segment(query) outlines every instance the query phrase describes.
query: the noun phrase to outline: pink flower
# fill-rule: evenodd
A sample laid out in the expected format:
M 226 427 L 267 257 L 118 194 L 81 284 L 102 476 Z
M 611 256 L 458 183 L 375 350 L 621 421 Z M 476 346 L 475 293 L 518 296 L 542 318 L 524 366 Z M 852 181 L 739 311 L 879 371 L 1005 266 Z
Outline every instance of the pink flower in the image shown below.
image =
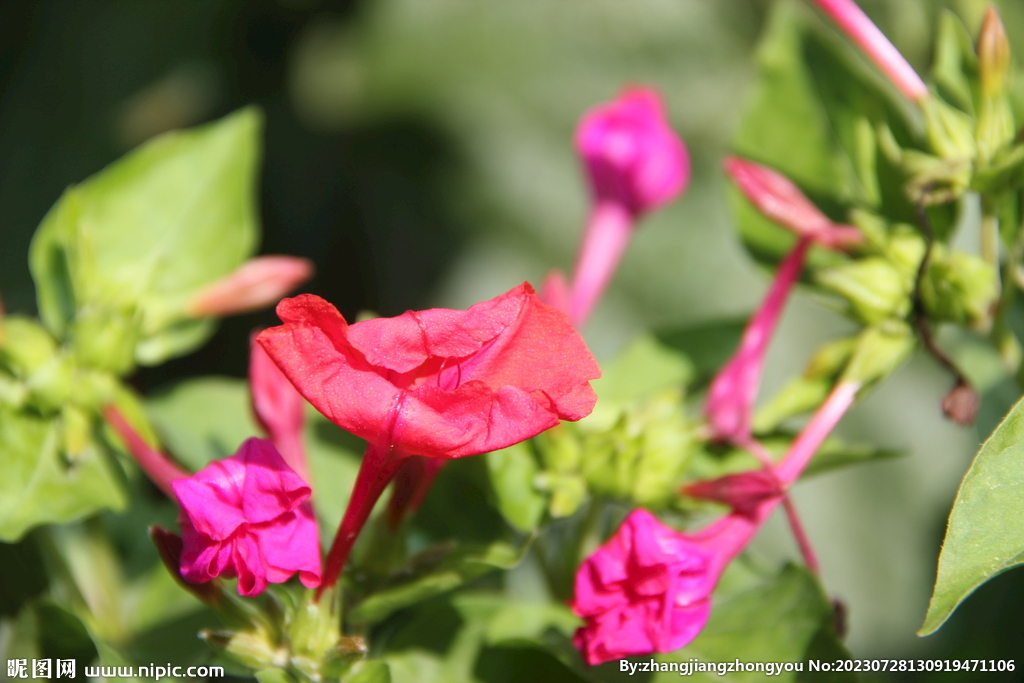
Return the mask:
M 927 87 L 906 60 L 870 19 L 864 13 L 853 0 L 815 0 L 816 4 L 834 19 L 853 41 L 859 45 L 905 96 L 912 100 L 920 101 L 929 95 Z
M 257 339 L 304 397 L 336 424 L 369 442 L 348 506 L 328 558 L 323 586 L 331 586 L 339 575 L 350 548 L 382 492 L 408 456 L 448 459 L 479 454 L 521 442 L 565 420 L 578 420 L 591 412 L 597 399 L 588 381 L 601 375 L 595 360 L 564 314 L 542 302 L 527 283 L 465 311 L 434 309 L 348 324 L 333 306 L 316 296 L 306 295 L 282 301 L 277 310 L 284 324 L 264 331 Z
M 180 523 L 183 542 L 180 573 L 188 582 L 203 583 L 217 577 L 238 577 L 238 593 L 251 597 L 262 593 L 268 583 L 282 583 L 298 572 L 301 583 L 310 588 L 319 586 L 321 564 L 316 524 L 306 501 L 311 493 L 310 488 L 284 461 L 269 441 L 252 437 L 244 442 L 235 455 L 212 463 L 191 477 L 172 481 L 172 487 L 181 509 Z
M 306 402 L 257 341 L 255 333 L 250 339 L 250 356 L 249 371 L 250 393 L 254 416 L 285 461 L 304 481 L 309 482 L 309 473 L 302 438 L 302 433 L 305 420 L 304 413 Z
M 671 201 L 681 193 L 688 182 L 690 171 L 688 153 L 681 140 L 667 124 L 660 95 L 655 90 L 637 87 L 624 90 L 615 101 L 596 107 L 583 116 L 576 133 L 576 145 L 590 176 L 594 201 L 577 261 L 567 305 L 570 317 L 577 328 L 582 328 L 594 307 L 603 294 L 625 251 L 637 219 L 642 215 Z M 545 286 L 545 300 L 562 301 L 564 296 L 558 289 L 559 282 L 549 280 L 551 287 Z
M 785 499 L 785 489 L 797 480 L 819 447 L 853 402 L 860 383 L 846 382 L 837 385 L 792 445 L 773 475 L 746 477 L 739 475 L 699 484 L 698 489 L 726 495 L 735 507 L 734 511 L 696 532 L 682 533 L 661 524 L 653 515 L 639 508 L 630 514 L 610 540 L 583 562 L 576 575 L 573 611 L 586 621 L 574 636 L 574 643 L 590 665 L 634 655 L 673 651 L 684 647 L 700 633 L 709 618 L 712 594 L 725 568 L 750 543 L 778 504 Z M 739 498 L 742 488 L 750 495 L 746 501 Z
M 613 203 L 623 206 L 634 218 L 669 202 L 679 195 L 689 180 L 690 170 L 688 153 L 682 142 L 667 123 L 660 93 L 650 88 L 634 87 L 625 89 L 615 101 L 594 107 L 584 115 L 576 131 L 576 145 L 588 171 L 596 201 Z
M 639 508 L 630 514 L 611 538 L 583 562 L 576 575 L 573 611 L 587 622 L 575 634 L 574 643 L 590 665 L 634 655 L 674 651 L 683 647 L 699 634 L 711 612 L 711 597 L 717 577 L 711 575 L 712 552 L 687 540 L 683 534 L 663 525 L 649 512 Z
M 258 310 L 277 302 L 313 275 L 314 267 L 310 260 L 289 256 L 262 256 L 248 260 L 232 273 L 207 286 L 191 299 L 188 305 L 189 314 L 195 317 L 226 316 Z

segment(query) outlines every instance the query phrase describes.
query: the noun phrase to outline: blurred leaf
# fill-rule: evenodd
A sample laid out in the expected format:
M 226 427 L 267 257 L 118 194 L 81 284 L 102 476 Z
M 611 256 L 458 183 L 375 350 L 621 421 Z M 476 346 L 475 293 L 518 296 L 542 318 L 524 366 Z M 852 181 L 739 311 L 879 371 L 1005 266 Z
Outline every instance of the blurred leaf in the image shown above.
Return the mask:
M 600 403 L 628 404 L 662 390 L 686 385 L 693 381 L 696 371 L 693 363 L 680 351 L 665 344 L 654 336 L 645 334 L 633 339 L 612 361 L 602 364 L 602 377 L 591 382 L 599 397 Z
M 93 442 L 79 452 L 73 462 L 67 462 L 61 455 L 57 421 L 43 419 L 0 407 L 0 532 L 0 541 L 10 542 L 18 540 L 28 529 L 41 524 L 70 522 L 106 508 L 121 510 L 127 502 L 119 476 L 115 471 L 110 454 L 102 451 L 102 446 Z
M 1020 523 L 1024 515 L 1024 402 L 1020 400 L 982 446 L 962 482 L 952 509 L 938 564 L 938 576 L 925 620 L 918 635 L 927 635 L 940 628 L 960 603 L 982 584 L 1002 572 L 1024 563 L 1024 526 Z
M 154 364 L 192 350 L 213 331 L 211 321 L 189 319 L 185 311 L 189 299 L 209 283 L 231 272 L 254 252 L 258 237 L 254 196 L 261 116 L 248 108 L 215 123 L 195 129 L 161 135 L 80 184 L 69 188 L 41 222 L 30 249 L 30 262 L 37 289 L 40 314 L 49 329 L 60 338 L 73 337 L 77 343 L 115 347 L 138 342 L 133 354 L 139 363 Z M 109 337 L 112 327 L 124 326 L 129 338 Z M 124 370 L 119 359 L 114 364 Z
M 680 352 L 693 364 L 695 381 L 703 381 L 714 375 L 731 356 L 738 346 L 747 322 L 745 318 L 719 321 L 680 328 L 663 329 L 656 332 L 657 339 L 664 345 Z
M 963 111 L 970 114 L 974 114 L 974 98 L 971 86 L 976 86 L 976 57 L 972 40 L 962 20 L 947 8 L 941 12 L 937 37 L 934 52 L 935 56 L 932 71 L 936 85 L 944 97 Z M 970 69 L 970 79 L 964 70 Z
M 389 667 L 385 662 L 374 660 L 368 660 L 358 663 L 353 666 L 349 673 L 344 679 L 344 683 L 391 683 L 392 679 Z
M 296 679 L 283 669 L 277 668 L 269 668 L 255 672 L 255 677 L 258 683 L 296 683 Z
M 547 502 L 546 496 L 536 489 L 534 483 L 540 469 L 528 443 L 523 442 L 513 446 L 486 454 L 485 459 L 488 467 L 492 489 L 497 500 L 497 506 L 503 517 L 514 527 L 520 531 L 527 533 L 535 529 L 543 515 Z
M 570 637 L 582 622 L 568 606 L 556 603 L 525 603 L 511 600 L 507 605 L 499 609 L 488 622 L 485 633 L 486 642 L 490 645 L 529 644 L 543 644 L 543 636 L 548 629 L 554 629 Z
M 395 611 L 449 591 L 495 569 L 510 569 L 520 561 L 528 546 L 517 549 L 505 543 L 498 542 L 486 547 L 459 547 L 446 551 L 443 547 L 430 549 L 410 559 L 409 566 L 392 577 L 391 585 L 370 596 L 349 613 L 348 618 L 355 622 L 371 624 L 380 621 Z
M 659 662 L 676 663 L 695 657 L 709 663 L 728 662 L 740 658 L 746 662 L 806 663 L 807 654 L 812 645 L 821 648 L 820 638 L 830 639 L 834 644 L 834 651 L 843 652 L 831 628 L 833 612 L 816 579 L 803 568 L 788 564 L 776 575 L 757 586 L 717 601 L 707 624 L 699 636 L 687 647 L 675 653 L 654 656 Z M 692 680 L 720 681 L 724 680 L 743 681 L 764 680 L 765 672 L 736 672 L 724 677 L 716 673 L 693 673 Z M 854 681 L 858 678 L 853 673 L 819 678 L 806 672 L 798 676 L 801 681 L 821 680 Z M 679 671 L 659 673 L 651 678 L 652 683 L 679 679 Z M 797 672 L 784 672 L 772 679 L 782 681 L 797 681 Z

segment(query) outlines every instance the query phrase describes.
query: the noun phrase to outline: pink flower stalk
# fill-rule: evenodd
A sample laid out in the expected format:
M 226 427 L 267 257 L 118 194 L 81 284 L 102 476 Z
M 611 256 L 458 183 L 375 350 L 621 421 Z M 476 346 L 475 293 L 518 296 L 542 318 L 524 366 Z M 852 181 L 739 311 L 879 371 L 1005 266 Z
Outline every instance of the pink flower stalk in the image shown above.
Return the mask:
M 306 502 L 312 493 L 309 486 L 291 470 L 269 440 L 251 438 L 244 442 L 235 455 L 212 463 L 191 477 L 174 481 L 172 487 L 181 509 L 179 521 L 182 531 L 181 575 L 192 583 L 204 583 L 218 577 L 238 578 L 238 593 L 247 597 L 263 593 L 268 583 L 283 583 L 297 572 L 302 584 L 312 589 L 320 584 L 321 562 L 316 523 Z
M 727 565 L 745 549 L 783 498 L 785 493 L 763 495 L 759 490 L 757 503 L 736 510 L 697 532 L 682 533 L 661 524 L 655 517 L 643 509 L 634 510 L 611 539 L 583 562 L 576 575 L 573 611 L 586 622 L 575 634 L 574 643 L 590 665 L 634 655 L 676 651 L 689 643 L 701 632 L 710 614 L 712 594 Z M 836 386 L 792 446 L 775 472 L 783 489 L 794 482 L 853 401 L 860 384 L 847 381 Z
M 553 269 L 547 275 L 542 284 L 540 292 L 540 296 L 543 302 L 567 314 L 569 313 L 570 307 L 570 292 L 569 285 L 563 273 L 557 269 Z
M 928 88 L 907 61 L 853 0 L 813 0 L 821 9 L 835 20 L 840 27 L 854 42 L 858 44 L 904 95 L 911 100 L 919 102 L 929 96 Z
M 172 500 L 177 500 L 172 487 L 172 481 L 190 476 L 188 472 L 177 465 L 168 457 L 149 446 L 145 440 L 131 425 L 118 409 L 112 403 L 103 409 L 104 418 L 108 424 L 123 441 L 129 453 L 151 481 Z
M 397 529 L 406 514 L 415 512 L 423 502 L 434 480 L 448 462 L 444 460 L 413 455 L 404 459 L 395 475 L 392 496 L 389 502 L 387 512 L 388 523 L 392 529 Z
M 596 107 L 585 114 L 576 131 L 575 142 L 590 177 L 594 201 L 575 269 L 569 306 L 570 316 L 577 328 L 581 328 L 606 288 L 624 253 L 636 221 L 641 216 L 671 201 L 679 195 L 688 183 L 690 172 L 689 158 L 685 146 L 667 123 L 660 94 L 652 88 L 626 88 L 615 101 Z
M 206 287 L 191 299 L 188 305 L 188 313 L 194 317 L 225 316 L 259 310 L 277 302 L 313 275 L 314 267 L 311 261 L 299 257 L 272 255 L 253 258 L 243 264 L 232 273 Z
M 261 346 L 256 341 L 256 333 L 250 337 L 250 352 L 249 375 L 251 400 L 254 416 L 286 463 L 306 482 L 310 481 L 308 465 L 302 439 L 302 434 L 305 420 L 304 413 L 306 402 Z
M 765 356 L 783 308 L 801 272 L 809 248 L 813 242 L 832 249 L 842 249 L 863 241 L 863 236 L 856 227 L 835 224 L 816 208 L 791 181 L 769 168 L 735 157 L 728 157 L 724 168 L 747 198 L 767 217 L 796 233 L 800 239 L 780 265 L 770 289 L 761 305 L 749 322 L 737 351 L 711 383 L 705 408 L 712 439 L 745 445 L 750 439 L 753 409 L 762 373 Z
M 590 413 L 597 399 L 588 381 L 601 375 L 595 360 L 564 314 L 542 302 L 527 283 L 465 311 L 434 309 L 348 324 L 332 305 L 310 294 L 283 301 L 276 310 L 284 325 L 263 331 L 257 339 L 302 395 L 332 422 L 369 442 L 349 502 L 328 557 L 321 592 L 336 581 L 354 542 L 381 493 L 410 455 L 445 460 L 484 453 L 517 443 L 557 424 L 561 419 L 578 420 Z

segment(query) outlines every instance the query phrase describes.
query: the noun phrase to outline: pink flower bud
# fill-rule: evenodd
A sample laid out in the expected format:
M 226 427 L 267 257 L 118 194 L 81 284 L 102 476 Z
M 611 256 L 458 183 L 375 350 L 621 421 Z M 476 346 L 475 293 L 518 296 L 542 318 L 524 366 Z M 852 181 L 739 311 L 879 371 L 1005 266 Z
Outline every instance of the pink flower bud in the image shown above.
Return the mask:
M 853 0 L 815 0 L 816 4 L 825 12 L 832 17 L 844 32 L 867 53 L 870 58 L 891 80 L 896 87 L 908 98 L 915 101 L 919 101 L 929 96 L 928 88 L 907 61 Z
M 625 89 L 615 101 L 597 106 L 585 114 L 576 131 L 576 145 L 589 173 L 593 191 L 597 202 L 608 201 L 622 205 L 635 217 L 671 201 L 681 193 L 689 180 L 690 170 L 688 153 L 681 140 L 668 125 L 659 93 L 650 88 L 634 87 Z
M 695 482 L 686 486 L 681 490 L 684 494 L 697 498 L 718 502 L 733 507 L 738 513 L 751 514 L 756 507 L 766 499 L 785 495 L 780 483 L 771 472 L 764 470 L 756 470 L 725 476 L 715 479 Z
M 192 298 L 188 305 L 188 313 L 194 317 L 226 316 L 258 310 L 278 302 L 281 298 L 312 277 L 314 270 L 312 262 L 306 259 L 288 256 L 262 256 L 251 259 L 227 276 L 209 285 Z
M 799 236 L 808 237 L 820 245 L 834 249 L 841 249 L 863 241 L 863 234 L 854 226 L 835 224 L 807 199 L 801 190 L 786 177 L 767 167 L 733 156 L 725 158 L 724 169 L 748 200 L 767 218 L 789 229 Z
M 563 273 L 560 270 L 552 269 L 545 278 L 541 287 L 540 294 L 541 300 L 545 303 L 563 312 L 568 314 L 570 303 L 570 292 L 569 285 Z

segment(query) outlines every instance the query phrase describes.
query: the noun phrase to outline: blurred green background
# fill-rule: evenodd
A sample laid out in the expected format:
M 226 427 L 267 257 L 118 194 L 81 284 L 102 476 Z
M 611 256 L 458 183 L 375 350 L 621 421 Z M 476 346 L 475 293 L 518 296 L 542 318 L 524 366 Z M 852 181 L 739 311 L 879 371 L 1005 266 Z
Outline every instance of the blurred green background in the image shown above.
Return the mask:
M 631 83 L 653 84 L 665 93 L 672 123 L 690 146 L 694 181 L 684 198 L 645 222 L 586 335 L 597 356 L 606 358 L 641 329 L 676 327 L 748 314 L 765 289 L 767 277 L 745 256 L 730 223 L 720 165 L 744 108 L 754 76 L 753 50 L 770 3 L 763 0 L 22 0 L 0 2 L 0 291 L 8 312 L 35 312 L 26 250 L 37 223 L 67 185 L 85 178 L 145 139 L 170 128 L 199 124 L 255 101 L 268 115 L 262 185 L 263 253 L 290 253 L 314 259 L 318 274 L 307 288 L 336 303 L 347 317 L 367 308 L 388 316 L 427 306 L 464 307 L 529 280 L 538 286 L 549 267 L 570 268 L 587 205 L 587 190 L 570 142 L 580 113 Z M 907 457 L 822 477 L 799 487 L 796 496 L 822 560 L 826 587 L 849 607 L 849 647 L 856 657 L 1011 658 L 1024 652 L 1024 577 L 1014 571 L 988 584 L 935 636 L 922 640 L 913 635 L 923 618 L 945 521 L 957 484 L 979 443 L 1009 406 L 1013 391 L 1001 387 L 986 397 L 977 430 L 961 429 L 943 421 L 937 404 L 951 381 L 928 359 L 918 357 L 853 412 L 840 433 L 907 451 Z M 815 346 L 851 327 L 804 294 L 792 301 L 769 357 L 765 394 L 798 372 Z M 248 330 L 276 322 L 271 312 L 227 320 L 211 344 L 191 356 L 139 373 L 134 383 L 144 391 L 186 374 L 245 374 Z M 931 29 L 941 6 L 953 6 L 975 31 L 986 3 L 891 0 L 861 4 L 918 68 L 929 61 Z M 779 559 L 798 556 L 782 523 L 776 519 L 755 545 L 756 552 Z M 1024 2 L 1002 4 L 1012 43 L 1024 47 Z

